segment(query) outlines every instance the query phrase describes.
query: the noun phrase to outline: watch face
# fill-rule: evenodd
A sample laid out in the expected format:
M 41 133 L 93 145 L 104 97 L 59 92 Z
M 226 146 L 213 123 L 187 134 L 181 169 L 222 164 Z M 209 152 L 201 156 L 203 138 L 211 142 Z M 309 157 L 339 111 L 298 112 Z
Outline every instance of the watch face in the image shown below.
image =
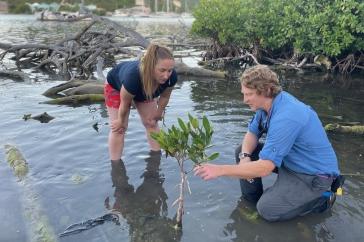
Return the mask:
M 247 153 L 240 153 L 239 156 L 240 159 L 247 157 L 251 157 L 251 155 Z

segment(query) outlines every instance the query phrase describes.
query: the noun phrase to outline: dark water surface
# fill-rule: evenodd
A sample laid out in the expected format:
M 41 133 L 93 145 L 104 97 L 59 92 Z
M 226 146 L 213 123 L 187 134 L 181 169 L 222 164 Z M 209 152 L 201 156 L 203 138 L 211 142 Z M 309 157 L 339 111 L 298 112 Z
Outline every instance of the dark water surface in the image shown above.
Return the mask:
M 361 241 L 364 217 L 363 176 L 348 176 L 344 189 L 344 196 L 338 198 L 333 210 L 320 216 L 314 215 L 282 223 L 268 223 L 254 217 L 254 211 L 240 199 L 240 190 L 237 180 L 225 178 L 205 182 L 192 175 L 188 176 L 193 195 L 186 195 L 183 234 L 176 234 L 171 226 L 176 209 L 172 204 L 178 195 L 179 172 L 176 162 L 170 158 L 150 156 L 143 128 L 136 110 L 131 111 L 122 164 L 110 164 L 107 151 L 108 119 L 104 104 L 74 107 L 39 104 L 48 99 L 41 94 L 49 88 L 62 82 L 35 71 L 28 71 L 32 82 L 17 82 L 0 76 L 0 190 L 0 241 L 31 241 L 32 224 L 29 210 L 41 213 L 56 234 L 63 232 L 68 225 L 102 215 L 113 209 L 120 212 L 122 216 L 119 226 L 109 222 L 79 234 L 61 238 L 60 241 L 255 241 Z M 179 80 L 167 110 L 166 123 L 168 127 L 176 122 L 178 117 L 186 119 L 188 113 L 199 116 L 206 115 L 212 122 L 215 131 L 213 139 L 214 147 L 210 150 L 220 152 L 219 163 L 232 164 L 234 147 L 241 141 L 252 113 L 242 102 L 238 80 L 224 81 L 209 81 L 197 79 Z M 317 74 L 306 74 L 302 76 L 284 74 L 282 78 L 286 89 L 315 108 L 324 122 L 364 122 L 363 96 L 364 92 L 363 77 L 352 77 L 349 83 L 338 78 L 324 78 Z M 28 41 L 44 42 L 79 28 L 77 24 L 38 22 L 31 16 L 0 15 L 0 42 L 15 43 L 24 43 Z M 329 134 L 338 156 L 342 173 L 364 173 L 364 138 L 349 135 Z M 29 164 L 30 170 L 26 183 L 19 183 L 6 163 L 3 148 L 4 144 L 14 144 L 20 149 Z M 140 29 L 158 30 L 161 23 L 144 20 L 136 24 L 136 19 L 117 19 Z M 46 112 L 55 117 L 50 123 L 43 123 L 33 120 L 23 121 L 22 116 L 29 113 L 35 115 Z M 178 20 L 163 26 L 165 31 L 178 25 Z M 264 184 L 270 185 L 275 177 L 267 177 Z M 93 127 L 94 123 L 98 124 L 98 132 Z

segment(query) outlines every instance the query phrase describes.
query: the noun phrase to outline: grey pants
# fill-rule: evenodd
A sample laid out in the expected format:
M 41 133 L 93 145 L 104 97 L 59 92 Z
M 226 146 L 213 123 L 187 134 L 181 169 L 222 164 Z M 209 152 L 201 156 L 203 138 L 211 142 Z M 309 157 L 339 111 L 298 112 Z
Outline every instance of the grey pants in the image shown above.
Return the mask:
M 240 180 L 241 189 L 243 198 L 251 202 L 256 203 L 257 210 L 261 217 L 268 221 L 280 221 L 287 220 L 313 212 L 321 212 L 326 210 L 328 197 L 323 196 L 323 193 L 329 190 L 334 178 L 328 178 L 319 176 L 302 174 L 293 171 L 283 166 L 273 171 L 279 174 L 274 184 L 263 191 L 263 187 L 261 178 L 255 178 L 248 181 L 244 179 Z M 252 160 L 258 160 L 258 155 L 263 145 L 260 143 L 252 155 Z M 241 151 L 241 144 L 236 150 L 236 164 L 240 161 L 238 155 Z

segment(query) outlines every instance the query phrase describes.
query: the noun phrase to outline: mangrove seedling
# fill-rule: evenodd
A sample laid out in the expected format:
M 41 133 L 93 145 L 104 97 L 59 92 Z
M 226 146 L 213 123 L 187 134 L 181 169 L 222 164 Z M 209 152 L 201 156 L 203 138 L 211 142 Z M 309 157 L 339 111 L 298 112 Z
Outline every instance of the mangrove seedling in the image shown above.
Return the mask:
M 203 116 L 202 123 L 199 122 L 198 119 L 188 114 L 189 121 L 185 123 L 182 119 L 178 118 L 178 126 L 172 125 L 172 127 L 157 133 L 151 133 L 151 137 L 158 142 L 161 148 L 165 151 L 166 155 L 173 157 L 177 160 L 180 170 L 181 181 L 179 185 L 179 196 L 173 204 L 173 205 L 178 204 L 176 220 L 177 220 L 176 229 L 182 228 L 183 203 L 184 199 L 184 191 L 186 187 L 190 191 L 187 179 L 187 173 L 184 168 L 184 161 L 191 160 L 196 165 L 200 165 L 201 163 L 216 159 L 219 155 L 219 153 L 214 153 L 210 155 L 206 155 L 206 149 L 211 147 L 211 140 L 213 132 L 212 126 L 206 116 Z

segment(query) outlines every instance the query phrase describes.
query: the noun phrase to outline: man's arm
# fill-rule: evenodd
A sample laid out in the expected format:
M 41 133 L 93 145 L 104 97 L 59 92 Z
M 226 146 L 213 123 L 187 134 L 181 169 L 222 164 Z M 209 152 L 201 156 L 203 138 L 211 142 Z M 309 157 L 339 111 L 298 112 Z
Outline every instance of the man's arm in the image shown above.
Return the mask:
M 253 133 L 249 131 L 245 134 L 242 144 L 241 152 L 243 153 L 247 153 L 251 155 L 257 146 L 258 142 L 258 140 L 257 136 Z M 240 163 L 241 162 L 251 161 L 249 157 L 244 157 L 246 158 L 240 159 Z
M 261 160 L 250 162 L 242 162 L 236 165 L 224 165 L 206 164 L 199 166 L 194 169 L 196 175 L 200 176 L 202 179 L 207 180 L 216 178 L 220 176 L 236 177 L 242 179 L 250 179 L 258 177 L 263 177 L 268 175 L 272 172 L 275 167 L 275 165 L 272 161 L 268 160 L 263 160 L 259 159 Z

